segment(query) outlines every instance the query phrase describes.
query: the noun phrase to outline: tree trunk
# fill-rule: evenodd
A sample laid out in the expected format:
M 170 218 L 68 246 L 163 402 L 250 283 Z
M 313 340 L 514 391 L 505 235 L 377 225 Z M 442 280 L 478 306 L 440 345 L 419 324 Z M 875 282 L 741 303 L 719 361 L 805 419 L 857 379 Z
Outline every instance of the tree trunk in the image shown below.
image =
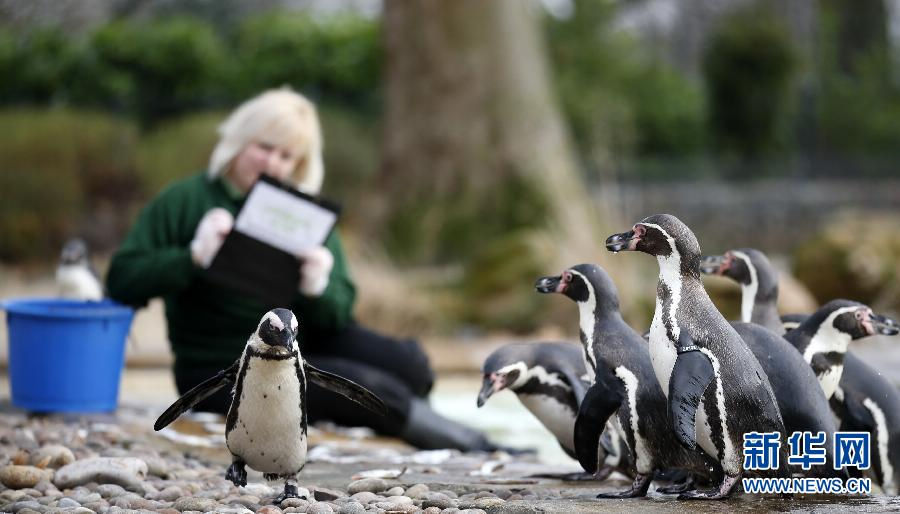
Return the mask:
M 516 231 L 550 227 L 557 236 L 570 229 L 580 233 L 578 237 L 563 237 L 568 243 L 594 249 L 580 259 L 597 261 L 603 257 L 596 242 L 596 214 L 592 208 L 589 194 L 576 169 L 569 140 L 551 88 L 537 4 L 516 0 L 386 1 L 383 30 L 386 55 L 386 103 L 382 162 L 378 183 L 385 240 L 395 257 L 420 262 L 451 262 L 471 255 L 485 244 Z

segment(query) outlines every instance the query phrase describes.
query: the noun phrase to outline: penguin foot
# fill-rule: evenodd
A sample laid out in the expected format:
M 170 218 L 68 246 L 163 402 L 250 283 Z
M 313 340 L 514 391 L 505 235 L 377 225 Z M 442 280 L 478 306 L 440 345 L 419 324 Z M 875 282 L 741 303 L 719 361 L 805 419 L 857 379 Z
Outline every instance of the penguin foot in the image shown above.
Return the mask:
M 239 460 L 234 460 L 226 472 L 226 479 L 230 481 L 237 486 L 246 486 L 247 482 L 247 474 L 244 461 Z
M 657 487 L 656 491 L 661 494 L 681 494 L 695 489 L 696 487 L 692 478 L 688 478 L 681 482 L 668 484 L 670 485 Z
M 273 504 L 280 505 L 284 501 L 289 498 L 300 498 L 298 491 L 297 486 L 286 482 L 283 493 L 273 499 Z
M 678 500 L 691 500 L 695 499 L 704 500 L 722 500 L 727 498 L 730 494 L 739 480 L 740 476 L 726 476 L 719 487 L 720 488 L 709 491 L 704 491 L 696 490 L 683 493 L 678 496 Z
M 617 492 L 601 493 L 597 495 L 597 498 L 627 498 L 642 497 L 646 496 L 648 490 L 652 480 L 652 474 L 644 475 L 638 473 L 630 489 L 623 491 Z

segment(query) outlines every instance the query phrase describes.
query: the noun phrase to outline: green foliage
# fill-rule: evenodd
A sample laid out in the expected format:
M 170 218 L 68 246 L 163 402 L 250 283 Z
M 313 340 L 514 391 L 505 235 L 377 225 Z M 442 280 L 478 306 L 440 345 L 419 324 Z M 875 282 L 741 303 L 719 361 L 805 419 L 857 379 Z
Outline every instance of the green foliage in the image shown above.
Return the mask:
M 10 261 L 57 255 L 64 239 L 72 234 L 93 208 L 112 201 L 127 205 L 135 186 L 132 160 L 137 130 L 133 125 L 101 114 L 60 110 L 39 111 L 33 110 L 0 111 L 0 131 L 6 136 L 0 139 L 0 187 L 4 193 L 0 208 L 0 259 Z
M 287 85 L 309 92 L 313 97 L 354 103 L 358 106 L 372 104 L 380 83 L 380 59 L 378 43 L 378 26 L 372 21 L 350 16 L 333 17 L 325 21 L 317 21 L 304 14 L 277 12 L 277 11 L 250 18 L 241 25 L 234 45 L 240 68 L 238 86 L 241 90 L 241 96 L 252 94 L 262 89 Z
M 852 20 L 841 18 L 836 10 L 840 8 L 855 10 L 857 5 L 844 2 L 828 2 L 823 5 L 820 42 L 821 46 L 820 63 L 821 84 L 818 106 L 818 145 L 823 151 L 872 160 L 883 159 L 887 174 L 895 173 L 895 163 L 900 154 L 900 75 L 897 71 L 896 60 L 882 34 L 869 35 L 864 43 L 858 42 L 854 45 L 840 44 L 846 37 L 844 25 L 854 24 Z M 876 171 L 870 166 L 863 166 L 859 171 L 863 173 Z M 865 31 L 865 26 L 852 27 L 857 32 Z M 855 40 L 866 34 L 857 34 Z M 884 23 L 880 18 L 874 21 Z
M 139 120 L 147 125 L 190 108 L 194 109 L 208 105 L 222 89 L 220 84 L 225 75 L 226 52 L 222 40 L 208 24 L 189 18 L 172 18 L 147 24 L 131 22 L 114 22 L 102 27 L 93 35 L 92 46 L 100 63 L 115 74 L 127 76 L 127 84 L 122 89 L 126 96 L 120 101 L 135 111 Z
M 788 127 L 792 82 L 797 69 L 797 59 L 786 31 L 772 14 L 755 7 L 738 11 L 724 22 L 711 40 L 704 61 L 704 72 L 709 98 L 710 122 L 716 148 L 719 152 L 751 158 L 787 147 L 786 132 Z
M 671 156 L 692 156 L 701 152 L 705 147 L 706 121 L 705 103 L 700 87 L 659 61 L 644 54 L 638 42 L 612 28 L 612 23 L 616 5 L 610 1 L 576 1 L 574 16 L 564 20 L 549 18 L 547 22 L 548 45 L 555 72 L 555 82 L 562 108 L 572 130 L 581 155 L 585 156 L 590 167 L 608 167 L 612 161 L 622 161 L 633 155 L 652 158 Z M 643 173 L 644 167 L 628 167 L 629 171 Z
M 380 163 L 379 140 L 376 128 L 368 117 L 356 111 L 327 103 L 320 104 L 318 109 L 325 143 L 323 153 L 326 176 L 324 184 L 324 195 L 344 205 L 351 206 L 343 213 L 351 218 L 343 217 L 352 225 L 354 216 L 367 216 L 359 208 L 367 200 L 366 196 L 371 194 L 373 181 Z
M 212 150 L 218 139 L 216 131 L 217 125 L 227 116 L 227 112 L 214 111 L 193 114 L 176 119 L 162 122 L 151 131 L 142 136 L 137 148 L 136 164 L 143 197 L 152 197 L 166 185 L 173 181 L 206 169 Z

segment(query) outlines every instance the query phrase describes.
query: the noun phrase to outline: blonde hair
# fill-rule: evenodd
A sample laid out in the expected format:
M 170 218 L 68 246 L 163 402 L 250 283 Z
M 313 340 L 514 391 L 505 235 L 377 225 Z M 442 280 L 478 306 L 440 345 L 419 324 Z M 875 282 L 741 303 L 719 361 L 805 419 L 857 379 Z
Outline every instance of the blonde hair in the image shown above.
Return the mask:
M 303 96 L 287 87 L 266 91 L 244 102 L 217 128 L 220 138 L 210 158 L 208 176 L 212 179 L 226 173 L 235 157 L 250 143 L 261 142 L 286 148 L 300 156 L 297 167 L 289 178 L 298 190 L 314 195 L 320 192 L 324 176 L 322 157 L 322 136 L 315 106 Z

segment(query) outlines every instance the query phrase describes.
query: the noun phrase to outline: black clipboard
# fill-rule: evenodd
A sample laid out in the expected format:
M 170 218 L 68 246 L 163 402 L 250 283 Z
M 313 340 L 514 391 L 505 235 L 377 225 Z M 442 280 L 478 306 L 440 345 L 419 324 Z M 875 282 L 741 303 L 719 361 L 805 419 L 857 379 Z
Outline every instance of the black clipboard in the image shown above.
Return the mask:
M 300 262 L 293 254 L 239 230 L 237 220 L 235 226 L 227 236 L 205 273 L 209 280 L 252 296 L 260 300 L 267 309 L 278 307 L 289 308 L 297 294 L 300 277 Z M 334 218 L 318 245 L 323 245 L 333 231 L 340 213 L 340 206 L 333 202 L 303 193 L 289 186 L 263 175 L 254 186 L 250 193 L 261 184 L 272 186 L 281 192 L 287 193 L 300 202 L 307 202 L 334 214 Z M 245 204 L 236 217 L 238 221 L 247 204 Z

